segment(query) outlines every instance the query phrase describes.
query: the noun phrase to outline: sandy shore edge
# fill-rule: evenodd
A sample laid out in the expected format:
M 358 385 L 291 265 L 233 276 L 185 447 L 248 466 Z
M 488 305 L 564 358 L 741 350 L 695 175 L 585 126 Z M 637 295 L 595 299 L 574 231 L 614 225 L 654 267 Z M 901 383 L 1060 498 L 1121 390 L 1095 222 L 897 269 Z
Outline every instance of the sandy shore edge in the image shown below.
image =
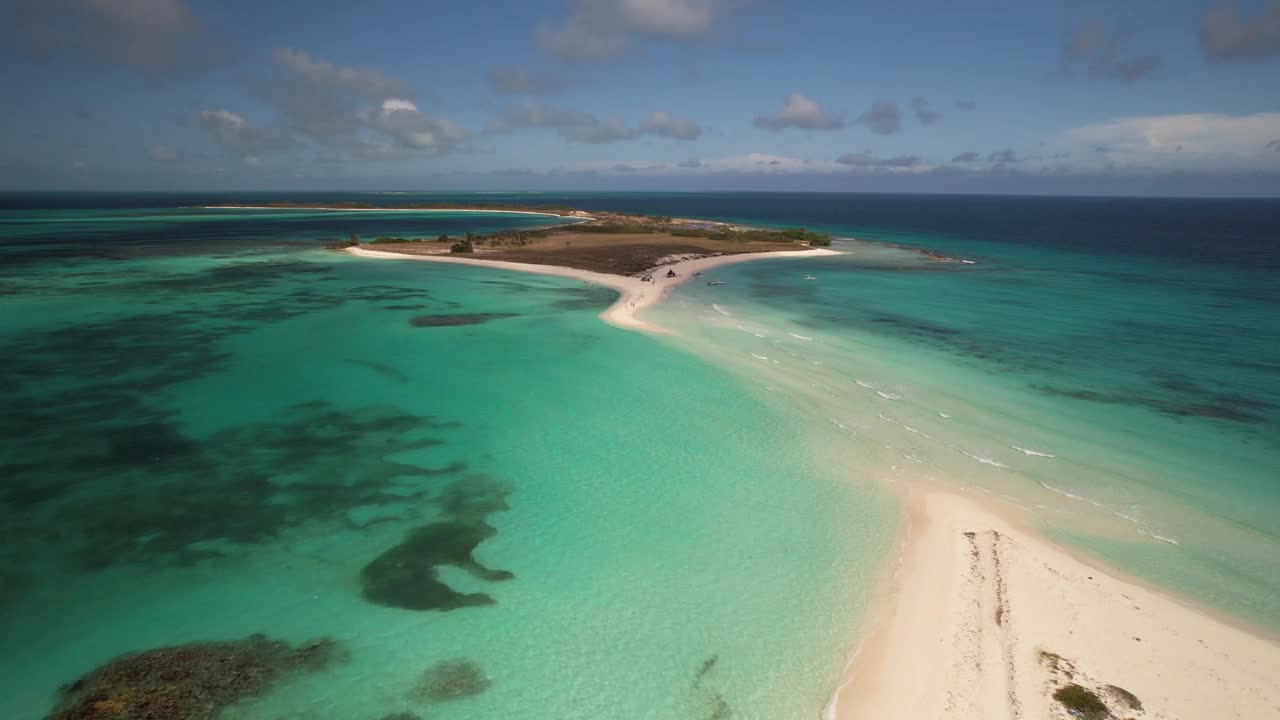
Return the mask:
M 860 645 L 824 715 L 829 720 L 884 718 L 1002 720 L 1073 717 L 1052 695 L 1060 687 L 1074 682 L 1098 693 L 1117 719 L 1280 718 L 1280 647 L 1273 640 L 1188 607 L 1153 590 L 1116 578 L 1090 565 L 993 507 L 990 500 L 956 490 L 917 485 L 906 494 L 907 517 L 890 579 L 866 617 Z M 1142 702 L 1139 710 L 1109 686 L 1123 688 Z
M 641 311 L 658 303 L 677 287 L 693 278 L 695 272 L 706 272 L 717 267 L 748 261 L 784 257 L 813 257 L 842 254 L 837 251 L 819 248 L 809 250 L 751 253 L 712 256 L 680 261 L 666 265 L 653 272 L 653 281 L 645 282 L 637 277 L 615 275 L 560 266 L 467 258 L 462 258 L 455 255 L 419 255 L 372 250 L 362 247 L 345 248 L 349 254 L 367 258 L 425 261 L 439 263 L 467 265 L 572 278 L 612 288 L 620 293 L 620 297 L 599 315 L 604 321 L 617 327 L 648 332 L 665 333 L 666 329 L 637 317 Z M 678 276 L 671 278 L 665 277 L 666 270 L 673 270 Z

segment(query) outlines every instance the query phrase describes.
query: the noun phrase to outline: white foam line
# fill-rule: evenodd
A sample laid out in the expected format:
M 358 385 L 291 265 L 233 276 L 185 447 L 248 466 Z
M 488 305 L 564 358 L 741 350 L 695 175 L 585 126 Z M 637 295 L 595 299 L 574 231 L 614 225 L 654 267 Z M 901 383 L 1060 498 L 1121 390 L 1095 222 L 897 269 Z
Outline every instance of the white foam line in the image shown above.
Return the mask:
M 811 341 L 813 338 L 788 332 L 788 335 L 801 340 L 807 341 Z
M 715 310 L 723 315 L 728 316 L 733 316 L 733 313 L 726 310 L 717 304 L 713 303 L 712 306 Z
M 764 361 L 768 361 L 770 359 L 766 356 L 759 355 L 755 353 L 750 353 L 752 356 L 760 360 Z
M 882 414 L 878 414 L 879 418 L 885 421 L 900 427 L 914 434 L 916 434 L 927 439 L 933 439 L 929 435 L 913 427 L 905 425 L 905 424 L 890 418 Z
M 942 418 L 949 418 L 952 416 L 948 414 L 941 412 L 937 412 L 937 415 Z
M 1138 532 L 1163 542 L 1174 545 L 1180 545 L 1179 541 L 1168 537 L 1163 536 L 1153 532 L 1148 532 L 1138 528 Z
M 970 453 L 965 450 L 958 448 L 956 448 L 958 452 L 976 461 L 997 467 L 1007 469 L 1011 469 L 1009 466 L 993 459 Z
M 864 381 L 859 379 L 854 382 L 860 386 L 867 389 L 874 390 L 876 389 L 875 386 Z
M 894 401 L 902 399 L 902 396 L 895 393 L 886 393 L 882 391 L 877 390 L 876 394 L 881 397 L 888 400 Z
M 1044 483 L 1040 482 L 1041 486 L 1053 493 L 1095 506 L 1138 527 L 1135 528 L 1139 533 L 1160 541 L 1175 545 L 1181 544 L 1176 540 L 1141 528 L 1146 524 L 1132 516 L 1116 511 L 1104 504 L 1086 497 L 1080 496 Z
M 1030 449 L 1023 448 L 1015 445 L 1010 445 L 1011 448 L 1030 456 L 1033 456 L 1049 458 L 1055 458 L 1056 455 Z

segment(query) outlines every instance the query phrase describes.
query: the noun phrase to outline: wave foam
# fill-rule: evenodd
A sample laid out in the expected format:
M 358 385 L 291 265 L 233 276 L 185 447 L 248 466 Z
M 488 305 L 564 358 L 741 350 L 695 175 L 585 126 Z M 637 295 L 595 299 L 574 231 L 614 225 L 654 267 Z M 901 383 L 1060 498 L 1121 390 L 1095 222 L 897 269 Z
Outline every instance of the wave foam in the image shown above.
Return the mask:
M 727 316 L 733 316 L 733 313 L 723 308 L 717 304 L 713 303 L 711 307 L 721 314 Z
M 1026 455 L 1049 458 L 1055 458 L 1056 455 L 1030 449 L 1024 448 L 1014 445 L 1008 446 Z
M 963 449 L 956 448 L 961 454 L 976 461 L 996 467 L 1007 469 L 1011 469 L 1009 466 L 991 458 L 971 453 Z
M 812 340 L 813 338 L 800 335 L 794 333 L 788 332 L 788 335 L 798 339 L 808 341 Z

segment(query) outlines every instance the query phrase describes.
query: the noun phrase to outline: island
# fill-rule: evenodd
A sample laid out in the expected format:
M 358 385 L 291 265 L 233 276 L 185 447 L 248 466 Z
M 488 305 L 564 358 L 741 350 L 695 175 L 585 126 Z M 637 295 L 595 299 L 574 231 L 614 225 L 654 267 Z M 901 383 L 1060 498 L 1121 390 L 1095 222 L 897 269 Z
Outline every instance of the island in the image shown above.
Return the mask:
M 485 266 L 500 269 L 570 277 L 617 290 L 620 297 L 600 315 L 608 323 L 631 329 L 666 333 L 665 329 L 637 318 L 637 312 L 660 301 L 676 286 L 720 266 L 752 259 L 840 254 L 830 249 L 832 237 L 802 228 L 776 229 L 744 227 L 716 221 L 558 208 L 537 208 L 570 221 L 564 224 L 530 231 L 507 231 L 484 235 L 469 233 L 462 237 L 438 236 L 434 238 L 379 237 L 363 243 L 356 235 L 328 246 L 365 258 L 406 259 Z M 506 206 L 477 206 L 441 208 L 414 206 L 379 209 L 514 212 Z M 707 279 L 709 284 L 723 284 L 719 280 Z

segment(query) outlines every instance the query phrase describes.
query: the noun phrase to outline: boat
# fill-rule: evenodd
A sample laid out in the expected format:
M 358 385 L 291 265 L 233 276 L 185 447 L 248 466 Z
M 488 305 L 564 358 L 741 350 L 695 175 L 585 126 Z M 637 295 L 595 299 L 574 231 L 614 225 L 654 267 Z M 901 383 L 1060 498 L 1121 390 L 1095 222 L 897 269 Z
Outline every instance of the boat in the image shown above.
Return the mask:
M 816 280 L 816 277 L 809 275 L 811 276 L 805 276 L 802 280 L 811 281 Z
M 716 281 L 711 281 L 706 284 L 713 286 L 726 284 L 723 282 L 725 281 L 714 280 Z

